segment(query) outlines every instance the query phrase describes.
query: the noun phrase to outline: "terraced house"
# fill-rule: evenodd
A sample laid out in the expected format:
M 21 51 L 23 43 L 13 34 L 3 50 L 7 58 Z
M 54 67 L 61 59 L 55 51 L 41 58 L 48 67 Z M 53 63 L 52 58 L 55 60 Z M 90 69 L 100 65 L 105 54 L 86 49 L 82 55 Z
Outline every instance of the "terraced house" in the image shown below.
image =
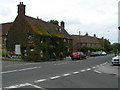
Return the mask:
M 85 35 L 71 35 L 73 40 L 73 44 L 72 42 L 73 46 L 72 44 L 73 48 L 74 52 L 75 51 L 79 49 L 81 50 L 84 46 L 86 48 L 93 49 L 94 51 L 95 47 L 97 49 L 102 49 L 103 47 L 103 38 L 99 38 L 95 36 L 97 35 L 95 33 L 94 36 L 90 36 L 87 34 Z
M 62 22 L 60 22 L 60 26 L 53 24 L 49 22 L 46 22 L 38 18 L 35 18 L 25 15 L 25 10 L 26 6 L 22 3 L 24 2 L 20 2 L 20 3 L 18 6 L 18 14 L 14 21 L 15 22 L 4 24 L 3 25 L 3 26 L 8 25 L 8 27 L 6 28 L 2 28 L 4 29 L 2 33 L 6 32 L 5 33 L 5 35 L 3 34 L 7 39 L 6 46 L 7 44 L 7 50 L 10 51 L 15 51 L 16 48 L 14 47 L 19 46 L 18 50 L 21 52 L 22 58 L 26 60 L 47 60 L 53 58 L 59 58 L 67 56 L 69 54 L 72 47 L 71 40 L 72 40 L 70 35 L 69 35 L 65 29 L 65 24 L 62 20 Z M 19 49 L 20 47 L 20 51 Z

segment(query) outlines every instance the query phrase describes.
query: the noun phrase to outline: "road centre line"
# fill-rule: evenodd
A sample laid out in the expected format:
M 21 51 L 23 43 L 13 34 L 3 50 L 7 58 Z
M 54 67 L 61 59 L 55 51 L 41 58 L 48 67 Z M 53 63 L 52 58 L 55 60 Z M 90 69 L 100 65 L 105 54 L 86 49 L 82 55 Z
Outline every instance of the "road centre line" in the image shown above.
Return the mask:
M 9 71 L 1 72 L 3 74 L 15 72 L 23 71 L 35 69 L 40 68 L 42 67 L 31 67 L 33 68 L 28 68 L 16 70 Z
M 90 68 L 89 68 L 85 70 L 87 70 L 88 71 L 92 69 Z
M 102 72 L 95 70 L 94 71 L 100 74 Z
M 68 76 L 72 74 L 68 73 L 66 74 L 62 75 L 64 76 Z
M 73 74 L 78 74 L 80 72 L 73 72 Z
M 100 67 L 100 65 L 95 66 L 98 67 Z
M 55 65 L 59 65 L 68 64 L 70 62 L 63 62 L 65 63 L 54 64 Z
M 57 76 L 53 77 L 50 77 L 50 79 L 56 79 L 60 77 L 61 76 Z
M 93 69 L 97 67 L 92 67 Z
M 87 70 L 80 70 L 81 72 L 85 72 Z
M 12 65 L 13 66 L 20 66 L 25 65 L 29 65 L 34 64 L 32 65 L 37 64 L 39 63 L 24 63 L 26 64 L 22 64 Z M 5 67 L 11 67 L 11 65 L 6 66 L 2 65 Z
M 9 73 L 15 72 L 19 70 L 11 70 L 13 71 L 9 71 L 1 72 L 2 74 Z
M 39 79 L 41 80 L 33 81 L 36 83 L 46 81 L 48 79 Z
M 51 80 L 59 78 L 63 76 L 67 76 L 80 73 L 81 72 L 83 72 L 91 70 L 92 68 L 96 68 L 97 67 L 93 67 L 91 68 L 85 69 L 78 71 L 76 71 L 72 73 L 67 73 L 60 76 L 56 76 L 45 79 L 42 79 L 34 81 L 34 83 L 44 82 L 44 81 L 48 80 L 52 79 Z M 26 86 L 32 86 L 36 88 L 40 88 L 44 90 L 47 90 L 39 86 L 34 85 L 29 83 L 24 83 L 26 84 L 21 84 L 7 87 L 3 87 L 6 88 L 18 88 Z M 33 69 L 39 68 L 41 67 L 32 67 L 34 68 L 29 68 L 17 70 L 10 71 L 6 72 L 1 72 L 3 73 L 7 73 L 12 72 L 21 71 Z M 102 72 L 95 70 L 93 71 L 100 74 Z M 97 66 L 99 66 L 98 64 Z

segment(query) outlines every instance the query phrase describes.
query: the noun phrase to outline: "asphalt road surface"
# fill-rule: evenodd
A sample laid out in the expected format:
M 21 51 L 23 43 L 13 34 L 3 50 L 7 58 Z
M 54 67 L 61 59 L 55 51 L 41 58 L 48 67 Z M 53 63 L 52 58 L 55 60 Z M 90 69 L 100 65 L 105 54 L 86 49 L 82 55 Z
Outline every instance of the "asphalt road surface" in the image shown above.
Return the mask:
M 4 61 L 2 63 L 2 85 L 3 89 L 1 90 L 7 90 L 13 88 L 38 88 L 41 90 L 47 90 L 51 88 L 112 88 L 119 88 L 119 70 L 119 66 L 112 66 L 111 61 L 111 57 L 112 59 L 113 55 L 106 55 L 108 56 L 89 57 L 85 60 L 76 60 L 72 61 L 69 56 L 68 58 L 67 58 L 62 61 L 41 62 L 33 63 L 18 62 Z

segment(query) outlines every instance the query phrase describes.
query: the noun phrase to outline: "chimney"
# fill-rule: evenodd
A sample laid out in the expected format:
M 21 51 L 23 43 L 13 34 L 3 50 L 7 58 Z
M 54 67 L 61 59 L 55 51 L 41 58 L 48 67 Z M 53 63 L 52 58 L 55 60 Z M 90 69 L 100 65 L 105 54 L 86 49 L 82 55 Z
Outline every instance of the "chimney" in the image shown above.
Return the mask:
M 86 32 L 85 36 L 88 36 L 88 33 Z
M 22 3 L 24 2 L 20 2 L 20 4 L 18 6 L 18 15 L 25 15 L 25 7 L 27 6 Z
M 94 37 L 96 37 L 96 34 L 94 34 Z
M 64 28 L 65 28 L 65 24 L 64 21 L 61 21 L 60 24 L 61 27 Z

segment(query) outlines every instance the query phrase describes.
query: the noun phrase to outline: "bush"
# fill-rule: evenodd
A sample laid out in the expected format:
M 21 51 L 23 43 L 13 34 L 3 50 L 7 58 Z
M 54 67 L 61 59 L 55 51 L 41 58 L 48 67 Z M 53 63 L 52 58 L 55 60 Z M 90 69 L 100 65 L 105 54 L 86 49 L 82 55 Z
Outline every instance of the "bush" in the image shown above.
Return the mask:
M 59 56 L 60 60 L 62 60 L 64 56 L 62 51 L 61 53 L 60 51 Z
M 41 61 L 41 58 L 38 52 L 39 51 L 28 51 L 27 54 L 28 55 L 24 57 L 24 60 L 27 61 L 31 61 L 36 62 L 37 61 Z
M 55 60 L 56 60 L 56 54 L 53 52 L 51 56 L 52 59 Z

